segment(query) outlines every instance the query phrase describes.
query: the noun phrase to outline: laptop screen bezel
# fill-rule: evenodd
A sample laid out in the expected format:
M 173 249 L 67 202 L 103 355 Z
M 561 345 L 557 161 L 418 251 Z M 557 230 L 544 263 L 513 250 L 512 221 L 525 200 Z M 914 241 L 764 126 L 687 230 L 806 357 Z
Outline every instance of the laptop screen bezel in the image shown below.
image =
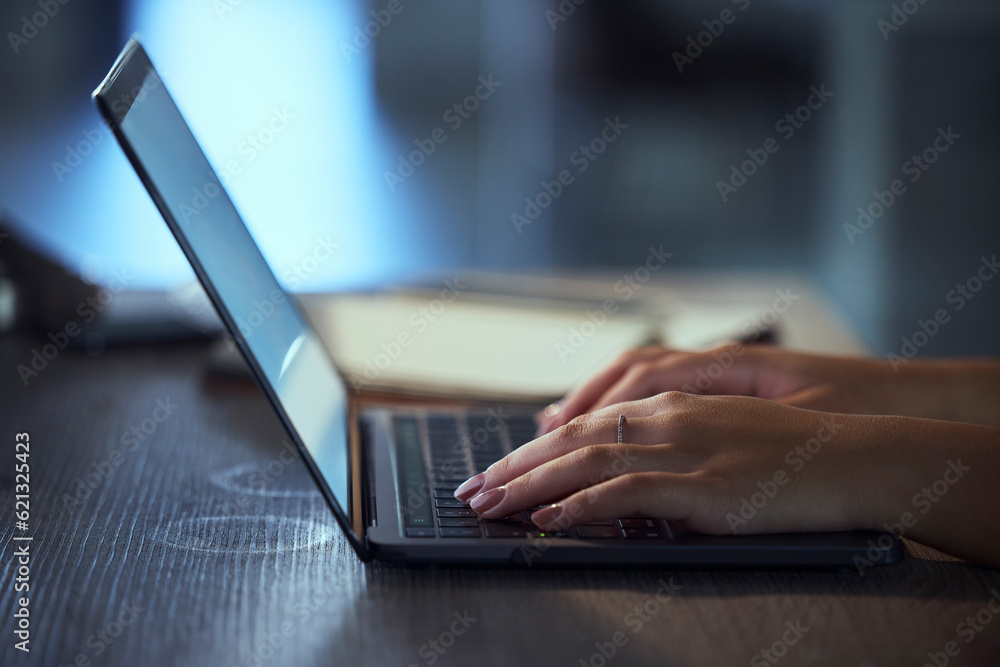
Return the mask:
M 292 423 L 277 394 L 240 332 L 234 320 L 188 241 L 181 226 L 171 213 L 164 199 L 122 129 L 121 124 L 137 99 L 142 99 L 144 86 L 150 73 L 154 73 L 162 86 L 162 80 L 138 40 L 134 37 L 129 40 L 104 80 L 92 94 L 97 107 L 185 255 L 219 316 L 245 360 L 255 381 L 278 416 L 289 437 L 298 449 L 316 483 L 352 546 L 362 560 L 370 560 L 370 553 L 365 542 L 364 479 L 357 402 L 353 393 L 347 390 L 347 416 L 348 432 L 345 436 L 348 447 L 348 498 L 351 506 L 344 511 Z M 308 334 L 319 338 L 309 319 L 302 311 L 296 299 L 288 295 L 288 302 L 295 310 Z M 222 196 L 229 197 L 220 183 Z M 259 259 L 267 266 L 262 254 Z M 331 358 L 331 364 L 340 373 Z M 174 103 L 168 92 L 169 102 Z

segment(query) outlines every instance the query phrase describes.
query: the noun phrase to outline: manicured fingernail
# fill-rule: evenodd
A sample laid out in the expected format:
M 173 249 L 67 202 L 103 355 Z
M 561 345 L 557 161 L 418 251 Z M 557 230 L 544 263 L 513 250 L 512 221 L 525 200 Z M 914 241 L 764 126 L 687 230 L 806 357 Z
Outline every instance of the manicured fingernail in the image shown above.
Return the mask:
M 531 518 L 532 522 L 542 529 L 557 522 L 563 512 L 563 506 L 559 504 L 552 504 L 531 514 Z
M 480 514 L 488 511 L 498 505 L 503 499 L 506 493 L 506 488 L 502 486 L 490 490 L 475 497 L 471 500 L 470 504 L 473 510 Z
M 464 501 L 473 496 L 482 486 L 485 480 L 485 475 L 481 473 L 474 476 L 461 484 L 454 493 L 455 498 L 459 500 Z
M 536 438 L 548 431 L 548 427 L 557 417 L 562 409 L 562 401 L 548 405 L 548 406 L 534 415 L 537 426 Z

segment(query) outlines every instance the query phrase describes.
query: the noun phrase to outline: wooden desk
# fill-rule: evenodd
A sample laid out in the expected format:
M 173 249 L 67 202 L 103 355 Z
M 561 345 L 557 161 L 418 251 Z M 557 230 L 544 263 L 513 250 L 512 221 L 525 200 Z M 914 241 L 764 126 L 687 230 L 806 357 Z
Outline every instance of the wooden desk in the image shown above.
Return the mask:
M 992 592 L 1000 598 L 1000 572 L 965 565 L 910 543 L 907 561 L 861 575 L 793 572 L 421 570 L 357 561 L 300 461 L 287 453 L 277 420 L 257 392 L 219 390 L 206 385 L 202 371 L 208 349 L 201 345 L 109 350 L 95 357 L 65 350 L 26 388 L 15 371 L 38 340 L 0 339 L 1 439 L 5 443 L 0 468 L 0 561 L 3 572 L 0 665 L 18 665 L 496 665 L 698 665 L 772 664 L 759 653 L 787 637 L 796 643 L 775 647 L 785 665 L 922 665 L 953 640 L 961 650 L 953 665 L 996 665 L 1000 654 L 1000 619 L 985 609 Z M 31 437 L 31 655 L 13 649 L 15 554 L 13 505 L 14 435 L 25 430 Z M 993 620 L 967 642 L 957 626 L 978 613 Z M 679 593 L 664 604 L 655 597 L 664 581 L 680 585 Z M 616 634 L 625 641 L 611 660 L 602 659 L 599 644 L 609 651 Z M 126 435 L 133 426 L 141 433 L 138 443 Z M 450 646 L 439 655 L 428 642 Z

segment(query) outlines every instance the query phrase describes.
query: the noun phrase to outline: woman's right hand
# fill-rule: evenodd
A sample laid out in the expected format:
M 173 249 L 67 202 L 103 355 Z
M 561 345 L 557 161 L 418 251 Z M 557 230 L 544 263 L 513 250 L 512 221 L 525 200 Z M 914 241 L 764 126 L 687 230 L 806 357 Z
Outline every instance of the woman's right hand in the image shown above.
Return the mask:
M 686 352 L 662 346 L 645 347 L 625 352 L 614 363 L 563 398 L 556 413 L 540 419 L 539 436 L 556 429 L 580 415 L 620 403 L 649 397 L 669 390 L 704 394 L 753 396 L 808 409 L 840 413 L 907 416 L 942 419 L 1000 426 L 1000 363 L 989 361 L 907 361 L 894 363 L 866 358 L 824 356 L 791 352 L 767 346 L 731 343 L 703 352 Z

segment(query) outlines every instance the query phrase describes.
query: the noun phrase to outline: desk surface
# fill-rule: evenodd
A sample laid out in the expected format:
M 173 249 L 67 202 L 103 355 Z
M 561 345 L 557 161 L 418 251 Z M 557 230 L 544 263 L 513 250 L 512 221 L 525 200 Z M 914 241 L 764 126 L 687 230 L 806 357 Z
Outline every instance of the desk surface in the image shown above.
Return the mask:
M 970 615 L 988 623 L 990 591 L 1000 591 L 1000 572 L 967 566 L 910 543 L 906 562 L 859 575 L 797 572 L 419 570 L 376 563 L 362 565 L 350 549 L 301 463 L 284 454 L 281 427 L 258 392 L 211 387 L 202 372 L 208 348 L 198 345 L 108 350 L 96 357 L 64 350 L 25 388 L 14 370 L 38 341 L 0 338 L 2 407 L 0 425 L 6 461 L 0 468 L 0 566 L 3 570 L 0 664 L 7 665 L 508 665 L 601 665 L 617 634 L 616 656 L 605 664 L 695 665 L 772 664 L 760 651 L 771 648 L 789 664 L 921 665 L 953 641 L 960 652 L 953 665 L 995 665 L 1000 651 L 1000 618 L 977 632 L 964 623 Z M 14 434 L 26 430 L 31 436 L 31 654 L 14 650 L 14 516 Z M 664 581 L 680 585 L 679 594 L 665 604 L 656 599 Z M 135 426 L 142 441 L 121 440 Z

